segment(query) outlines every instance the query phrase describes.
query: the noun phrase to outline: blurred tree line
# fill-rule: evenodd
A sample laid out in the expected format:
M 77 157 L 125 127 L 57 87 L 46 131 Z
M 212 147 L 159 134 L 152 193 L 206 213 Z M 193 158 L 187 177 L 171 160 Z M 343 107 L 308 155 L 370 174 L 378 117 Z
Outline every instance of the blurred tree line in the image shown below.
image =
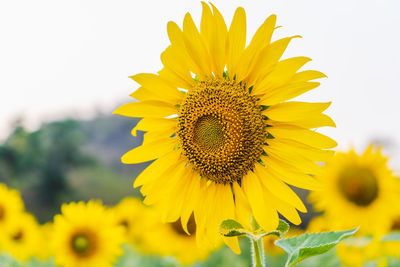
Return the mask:
M 137 191 L 132 189 L 133 176 L 137 175 L 146 165 L 125 166 L 120 163 L 120 156 L 129 149 L 139 145 L 142 141 L 142 135 L 135 138 L 129 135 L 129 129 L 138 121 L 100 115 L 92 120 L 84 121 L 69 119 L 45 124 L 35 132 L 27 132 L 22 125 L 17 126 L 11 134 L 0 147 L 0 181 L 21 191 L 28 210 L 32 212 L 42 221 L 46 221 L 52 218 L 53 214 L 59 211 L 60 206 L 63 202 L 85 200 L 92 198 L 102 199 L 107 204 L 114 204 L 121 198 L 127 195 L 137 195 Z M 132 147 L 127 147 L 130 143 Z

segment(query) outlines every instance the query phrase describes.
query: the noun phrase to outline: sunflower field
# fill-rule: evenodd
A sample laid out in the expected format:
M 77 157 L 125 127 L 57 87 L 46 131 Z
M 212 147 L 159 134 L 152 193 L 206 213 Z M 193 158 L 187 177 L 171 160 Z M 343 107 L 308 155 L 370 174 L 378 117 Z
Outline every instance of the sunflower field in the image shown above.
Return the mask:
M 268 266 L 325 267 L 400 266 L 400 180 L 384 142 L 372 140 L 359 149 L 352 147 L 343 149 L 325 129 L 335 128 L 337 123 L 327 111 L 333 102 L 322 101 L 312 95 L 305 101 L 302 94 L 317 91 L 328 75 L 313 68 L 310 57 L 285 55 L 293 42 L 303 36 L 291 35 L 276 39 L 276 32 L 281 28 L 276 15 L 266 15 L 252 34 L 247 31 L 252 12 L 231 2 L 233 13 L 228 19 L 213 3 L 200 2 L 199 20 L 188 12 L 183 17 L 183 23 L 168 22 L 166 26 L 168 41 L 160 56 L 162 66 L 156 71 L 147 73 L 145 67 L 130 77 L 137 85 L 111 113 L 98 113 L 91 119 L 61 119 L 44 123 L 37 130 L 27 130 L 22 121 L 16 121 L 11 132 L 0 146 L 0 267 L 38 266 L 83 267 L 180 266 L 263 267 Z

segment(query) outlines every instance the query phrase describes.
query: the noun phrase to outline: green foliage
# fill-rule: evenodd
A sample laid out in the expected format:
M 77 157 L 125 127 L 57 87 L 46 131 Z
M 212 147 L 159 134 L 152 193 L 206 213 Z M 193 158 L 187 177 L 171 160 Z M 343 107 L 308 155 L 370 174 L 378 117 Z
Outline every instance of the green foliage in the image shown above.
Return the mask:
M 343 238 L 348 237 L 354 234 L 358 229 L 358 228 L 349 230 L 336 232 L 314 233 L 307 233 L 303 235 L 291 238 L 278 240 L 274 243 L 280 247 L 288 253 L 288 258 L 284 267 L 291 266 L 309 257 L 319 255 L 324 253 L 328 251 L 339 243 Z

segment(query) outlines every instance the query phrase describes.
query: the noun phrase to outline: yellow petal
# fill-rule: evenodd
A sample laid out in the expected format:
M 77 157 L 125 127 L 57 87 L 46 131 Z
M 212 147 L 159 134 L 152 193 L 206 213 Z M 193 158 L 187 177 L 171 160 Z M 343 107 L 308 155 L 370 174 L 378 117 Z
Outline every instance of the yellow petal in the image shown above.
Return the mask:
M 251 72 L 248 77 L 247 81 L 249 85 L 254 85 L 254 94 L 259 94 L 260 92 L 258 90 L 259 84 L 274 68 L 277 64 L 279 60 L 282 56 L 288 45 L 292 39 L 302 37 L 297 35 L 297 36 L 288 37 L 278 40 L 263 48 L 258 57 Z
M 129 117 L 136 117 L 140 118 L 144 117 L 161 118 L 169 116 L 177 113 L 177 108 L 172 104 L 160 101 L 152 100 L 144 100 L 146 101 L 135 102 L 126 104 L 119 107 L 112 114 L 116 114 Z
M 178 143 L 177 142 L 176 138 L 162 138 L 158 140 L 148 144 L 142 145 L 131 150 L 124 154 L 121 159 L 122 163 L 127 164 L 134 164 L 138 163 L 145 162 L 158 158 L 173 150 L 174 146 Z
M 175 119 L 155 118 L 142 118 L 132 130 L 131 132 L 133 136 L 136 136 L 136 132 L 137 130 L 149 132 L 150 131 L 158 131 L 173 130 L 176 128 L 177 124 L 177 120 Z
M 255 168 L 255 173 L 259 178 L 263 185 L 273 194 L 278 198 L 292 205 L 296 208 L 302 212 L 307 212 L 307 210 L 300 198 L 285 184 L 278 178 L 272 176 L 268 169 L 258 163 Z
M 331 102 L 323 103 L 313 103 L 299 102 L 294 101 L 290 102 L 286 102 L 274 105 L 270 107 L 262 113 L 272 120 L 288 122 L 294 121 L 320 113 L 327 109 L 330 106 Z
M 317 175 L 321 173 L 321 166 L 312 161 L 309 160 L 300 155 L 297 155 L 293 156 L 292 154 L 284 152 L 279 152 L 274 149 L 271 149 L 271 148 L 267 146 L 263 148 L 267 154 L 267 158 L 270 158 L 275 161 L 275 160 L 279 162 L 283 162 L 290 166 L 294 169 L 306 174 L 310 174 Z
M 227 69 L 229 74 L 233 77 L 236 72 L 236 68 L 241 55 L 243 53 L 246 43 L 246 17 L 245 10 L 239 6 L 236 10 L 230 26 L 228 34 L 227 49 Z
M 177 88 L 172 86 L 167 82 L 157 75 L 148 73 L 143 73 L 132 76 L 131 78 L 142 86 L 146 89 L 150 91 L 154 94 L 160 96 L 160 99 L 165 99 L 169 102 L 177 104 L 181 102 L 184 96 Z
M 283 86 L 291 80 L 299 69 L 305 64 L 312 59 L 305 57 L 294 57 L 292 58 L 286 59 L 279 62 L 271 73 L 264 79 L 258 84 L 256 89 L 257 94 L 266 94 L 269 90 Z
M 249 45 L 245 50 L 240 59 L 238 63 L 236 75 L 237 75 L 237 80 L 241 81 L 242 80 L 247 77 L 248 74 L 253 67 L 252 67 L 256 62 L 256 60 L 261 52 L 263 48 L 269 44 L 275 27 L 276 19 L 276 15 L 272 15 L 265 20 L 265 21 L 257 31 L 253 37 Z
M 245 228 L 249 229 L 251 228 L 250 221 L 251 209 L 249 205 L 248 201 L 241 187 L 235 182 L 234 184 L 233 182 L 233 189 L 235 196 L 235 198 L 236 216 L 238 220 Z
M 183 34 L 181 30 L 178 25 L 174 22 L 170 21 L 169 23 L 168 21 L 167 28 L 168 36 L 170 40 L 171 44 L 181 47 L 184 47 L 184 39 Z
M 321 78 L 326 78 L 327 76 L 321 72 L 313 70 L 307 70 L 305 71 L 304 71 L 296 73 L 291 82 L 301 82 L 308 81 Z
M 160 71 L 158 73 L 162 78 L 175 86 L 175 87 L 180 88 L 188 89 L 192 87 L 192 84 L 193 80 L 191 76 L 189 71 L 189 67 L 185 68 L 184 69 L 185 66 L 180 62 L 175 63 L 180 65 L 175 65 L 174 60 L 175 62 L 176 58 L 172 59 L 166 59 L 166 55 L 164 51 L 161 55 L 161 61 L 163 62 L 164 68 Z
M 293 155 L 293 156 L 300 155 L 307 159 L 311 161 L 320 162 L 324 162 L 331 158 L 334 154 L 334 151 L 330 150 L 323 150 L 311 147 L 307 145 L 297 142 L 293 140 L 281 138 L 269 139 L 268 142 L 269 146 L 278 153 L 287 153 Z
M 185 16 L 183 26 L 183 31 L 185 46 L 189 55 L 198 67 L 202 73 L 195 73 L 202 77 L 209 77 L 212 72 L 212 67 L 210 63 L 210 58 L 207 50 L 202 38 L 199 33 L 196 27 L 190 14 L 188 12 Z
M 236 237 L 227 237 L 223 236 L 223 240 L 226 245 L 236 254 L 241 254 L 241 250 L 239 244 L 238 238 Z
M 142 145 L 146 145 L 150 143 L 152 143 L 160 139 L 161 138 L 166 138 L 171 137 L 174 133 L 175 132 L 174 129 L 165 129 L 167 130 L 158 131 L 154 131 L 145 133 L 143 137 L 143 141 Z
M 134 91 L 130 96 L 136 99 L 141 101 L 148 100 L 156 100 L 160 101 L 164 100 L 150 91 L 142 87 L 140 87 Z
M 322 186 L 320 182 L 309 175 L 295 168 L 291 165 L 281 161 L 274 159 L 269 156 L 262 156 L 261 159 L 265 164 L 270 173 L 276 177 L 278 177 L 287 183 L 300 188 L 311 190 L 321 190 Z
M 273 136 L 277 138 L 282 138 L 291 139 L 319 149 L 328 149 L 336 147 L 337 143 L 332 139 L 326 136 L 315 131 L 288 124 L 281 123 L 283 124 L 276 124 L 272 127 L 268 128 L 268 132 Z
M 200 181 L 200 177 L 196 172 L 192 171 L 191 172 L 191 176 L 187 178 L 191 181 L 190 182 L 186 191 L 186 193 L 184 205 L 182 209 L 181 216 L 181 223 L 182 227 L 187 234 L 191 234 L 188 232 L 187 225 L 188 221 L 193 212 L 193 211 L 199 200 Z
M 139 175 L 135 180 L 134 184 L 134 188 L 136 188 L 150 181 L 153 181 L 166 174 L 168 169 L 172 166 L 175 166 L 176 162 L 179 160 L 181 153 L 179 150 L 173 150 L 158 159 L 149 166 L 139 174 Z
M 279 221 L 278 216 L 275 209 L 269 204 L 266 205 L 266 201 L 264 200 L 263 191 L 259 180 L 257 176 L 253 172 L 249 171 L 246 177 L 242 178 L 242 185 L 250 205 L 253 212 L 254 217 L 259 225 L 266 231 L 270 231 L 276 229 Z
M 227 31 L 227 27 L 224 20 L 222 16 L 216 7 L 211 3 L 210 3 L 212 7 L 213 11 L 214 29 L 213 33 L 213 37 L 209 45 L 209 50 L 212 57 L 214 61 L 214 72 L 215 76 L 220 76 L 221 78 L 225 68 L 226 60 L 226 45 Z
M 266 193 L 267 197 L 267 201 L 266 203 L 274 205 L 277 209 L 280 214 L 281 214 L 292 223 L 296 225 L 298 225 L 301 223 L 301 219 L 298 213 L 294 207 L 281 200 L 277 198 L 268 191 Z
M 184 35 L 177 24 L 173 22 L 168 22 L 167 27 L 168 35 L 172 45 L 168 47 L 162 55 L 161 59 L 164 65 L 172 70 L 176 70 L 177 73 L 183 77 L 181 78 L 187 77 L 186 71 L 189 71 L 190 76 L 190 71 L 197 74 L 201 73 L 201 69 L 197 65 L 190 56 L 186 48 Z M 175 63 L 178 62 L 178 64 Z
M 297 82 L 295 83 L 290 83 L 278 88 L 271 89 L 261 97 L 260 102 L 261 105 L 271 106 L 279 103 L 296 97 L 318 87 L 321 84 L 318 82 Z

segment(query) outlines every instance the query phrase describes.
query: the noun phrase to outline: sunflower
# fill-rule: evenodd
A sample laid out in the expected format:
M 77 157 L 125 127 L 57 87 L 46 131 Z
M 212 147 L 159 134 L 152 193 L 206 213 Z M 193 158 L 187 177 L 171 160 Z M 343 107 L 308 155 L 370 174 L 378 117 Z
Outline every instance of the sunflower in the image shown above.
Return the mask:
M 84 202 L 65 204 L 61 207 L 62 214 L 56 215 L 54 221 L 52 239 L 55 256 L 55 262 L 57 265 L 70 267 L 101 267 L 110 266 L 122 252 L 121 245 L 123 241 L 123 228 L 116 225 L 113 213 L 106 209 L 100 202 L 94 201 L 89 201 L 86 205 Z
M 37 255 L 38 251 L 38 244 L 40 244 L 40 237 L 39 226 L 34 217 L 27 213 L 21 213 L 15 221 L 7 226 L 4 233 L 0 236 L 0 241 L 3 245 L 3 251 L 10 253 L 13 257 L 21 261 L 27 261 L 33 256 Z
M 133 187 L 142 186 L 141 191 L 145 198 L 144 203 L 161 206 L 163 222 L 174 222 L 180 220 L 184 230 L 193 212 L 196 225 L 196 237 L 199 245 L 216 245 L 219 241 L 218 225 L 225 219 L 231 218 L 239 221 L 246 227 L 250 228 L 250 215 L 254 216 L 259 225 L 266 230 L 276 229 L 278 225 L 278 212 L 295 224 L 302 222 L 297 211 L 307 212 L 301 200 L 287 184 L 306 189 L 320 188 L 318 182 L 309 175 L 320 172 L 320 167 L 316 162 L 323 162 L 334 153 L 328 149 L 337 146 L 334 140 L 309 129 L 325 126 L 335 126 L 334 122 L 322 112 L 329 107 L 330 103 L 308 103 L 288 100 L 317 87 L 320 83 L 309 81 L 326 76 L 320 72 L 311 70 L 299 71 L 310 59 L 303 56 L 279 60 L 291 40 L 299 36 L 288 37 L 271 42 L 276 20 L 275 14 L 267 18 L 246 47 L 246 16 L 243 8 L 238 8 L 228 29 L 220 12 L 213 6 L 203 3 L 203 10 L 199 32 L 190 14 L 185 15 L 182 31 L 174 22 L 168 22 L 167 29 L 171 44 L 161 55 L 163 69 L 156 74 L 141 73 L 131 77 L 141 86 L 131 96 L 139 100 L 119 107 L 114 113 L 125 116 L 143 118 L 132 131 L 135 136 L 137 130 L 145 131 L 143 144 L 126 153 L 121 159 L 123 163 L 132 164 L 156 160 L 137 177 Z M 237 238 L 224 238 L 235 252 L 240 252 Z
M 125 233 L 124 235 L 127 243 L 133 244 L 138 247 L 142 246 L 141 245 L 141 240 L 142 232 L 145 228 L 146 224 L 145 218 L 146 208 L 138 198 L 130 197 L 126 197 L 119 202 L 113 209 L 115 216 L 117 225 L 123 226 Z
M 336 249 L 336 253 L 340 261 L 342 266 L 351 267 L 362 267 L 367 262 L 375 262 L 378 264 L 372 266 L 386 266 L 387 260 L 384 255 L 382 247 L 382 243 L 377 239 L 373 239 L 363 236 L 365 237 L 352 237 L 345 240 L 339 243 Z
M 196 241 L 196 226 L 193 215 L 190 217 L 186 229 L 183 229 L 180 220 L 172 223 L 164 223 L 160 220 L 158 212 L 149 210 L 146 217 L 146 220 L 152 228 L 142 232 L 143 237 L 143 242 L 146 246 L 147 250 L 147 254 L 154 254 L 164 256 L 173 256 L 182 264 L 189 265 L 197 261 L 206 260 L 211 250 L 207 247 L 198 247 Z
M 19 192 L 13 189 L 9 189 L 5 184 L 0 183 L 0 234 L 5 229 L 7 225 L 12 224 L 15 220 L 24 210 L 24 204 Z
M 327 163 L 322 173 L 318 178 L 321 182 L 325 183 L 325 190 L 312 192 L 310 195 L 310 200 L 314 205 L 315 209 L 319 211 L 325 211 L 325 215 L 334 228 L 346 229 L 360 226 L 359 233 L 376 234 L 384 234 L 391 228 L 393 219 L 396 214 L 394 208 L 398 202 L 400 193 L 399 188 L 398 179 L 393 176 L 392 171 L 388 168 L 387 163 L 388 159 L 382 155 L 381 149 L 370 145 L 362 155 L 358 155 L 353 149 L 346 153 L 337 153 L 335 157 Z

